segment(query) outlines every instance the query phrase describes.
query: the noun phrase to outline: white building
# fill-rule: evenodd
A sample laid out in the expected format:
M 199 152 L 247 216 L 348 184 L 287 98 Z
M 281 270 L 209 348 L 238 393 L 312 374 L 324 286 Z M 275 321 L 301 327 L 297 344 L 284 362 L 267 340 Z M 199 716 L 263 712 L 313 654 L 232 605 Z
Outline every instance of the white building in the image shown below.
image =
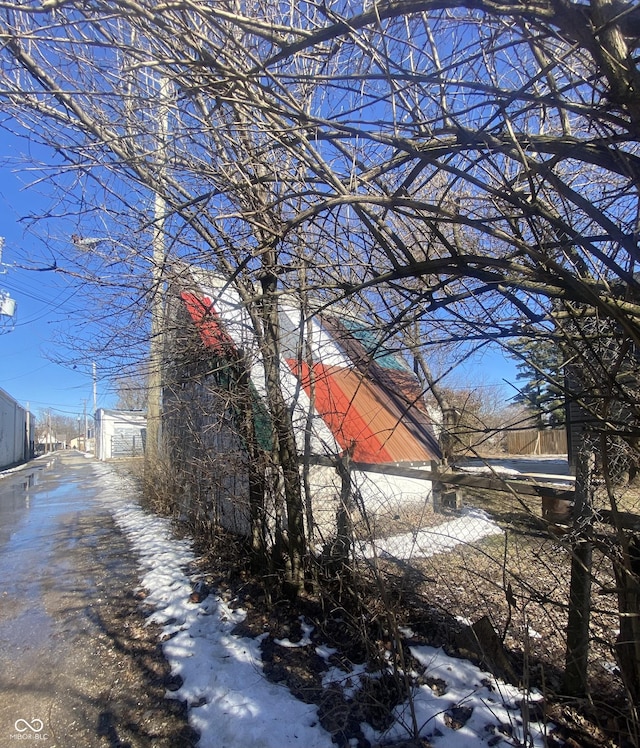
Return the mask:
M 6 392 L 0 388 L 0 468 L 2 468 L 28 460 L 33 456 L 34 442 L 34 426 L 31 414 Z
M 125 457 L 137 457 L 143 455 L 146 441 L 146 415 L 141 411 L 130 411 L 99 409 L 95 415 L 95 421 L 96 457 L 101 460 Z

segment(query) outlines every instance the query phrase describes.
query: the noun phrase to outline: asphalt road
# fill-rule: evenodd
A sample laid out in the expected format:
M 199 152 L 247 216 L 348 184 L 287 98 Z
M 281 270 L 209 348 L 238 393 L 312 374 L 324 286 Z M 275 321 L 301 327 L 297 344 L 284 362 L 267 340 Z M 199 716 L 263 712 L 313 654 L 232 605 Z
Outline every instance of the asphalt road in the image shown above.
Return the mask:
M 50 467 L 40 460 L 17 472 L 0 479 L 0 746 L 39 745 L 48 748 L 103 748 L 176 748 L 193 745 L 198 738 L 188 728 L 182 703 L 164 699 L 169 672 L 159 644 L 157 628 L 146 626 L 143 612 L 134 594 L 138 581 L 136 562 L 126 540 L 114 524 L 109 511 L 100 503 L 101 481 L 92 461 L 77 452 L 59 453 Z

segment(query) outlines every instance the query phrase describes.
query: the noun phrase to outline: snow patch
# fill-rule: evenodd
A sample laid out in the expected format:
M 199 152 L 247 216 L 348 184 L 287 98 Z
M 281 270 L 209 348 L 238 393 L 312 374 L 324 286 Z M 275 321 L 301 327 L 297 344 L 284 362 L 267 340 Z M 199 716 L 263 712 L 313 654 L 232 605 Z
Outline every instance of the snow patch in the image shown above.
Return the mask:
M 531 704 L 542 700 L 542 695 L 537 692 L 524 692 L 489 675 L 468 661 L 450 657 L 442 649 L 426 646 L 412 646 L 409 651 L 425 669 L 424 677 L 428 682 L 413 691 L 413 708 L 421 736 L 426 738 L 434 748 L 472 748 L 483 746 L 528 746 L 532 748 L 544 748 L 547 744 L 546 738 L 554 725 L 525 720 L 526 710 L 521 707 L 525 702 Z M 395 709 L 395 724 L 387 731 L 380 734 L 367 725 L 363 731 L 371 743 L 399 741 L 411 737 L 412 718 L 408 701 Z M 429 684 L 437 681 L 438 686 L 433 688 Z
M 267 633 L 253 639 L 233 634 L 233 628 L 245 618 L 244 610 L 232 609 L 214 589 L 201 603 L 191 602 L 192 582 L 185 570 L 196 560 L 189 542 L 174 538 L 170 521 L 142 510 L 135 502 L 127 500 L 124 494 L 136 491 L 104 464 L 95 463 L 105 490 L 102 498 L 139 557 L 141 587 L 147 594 L 144 602 L 154 610 L 149 619 L 162 627 L 163 649 L 171 668 L 175 690 L 166 695 L 187 702 L 190 725 L 201 734 L 198 748 L 334 748 L 330 735 L 320 724 L 317 707 L 297 700 L 286 687 L 269 682 L 263 672 L 260 645 Z M 540 700 L 540 694 L 523 692 L 501 682 L 465 660 L 451 658 L 440 649 L 424 646 L 411 646 L 411 652 L 424 669 L 423 684 L 414 688 L 413 703 L 420 734 L 435 748 L 472 748 L 527 745 L 531 748 L 542 748 L 552 725 L 526 721 L 522 702 Z M 487 535 L 497 529 L 484 513 L 470 512 L 464 517 L 466 528 L 462 540 L 456 536 L 457 520 L 429 531 L 430 548 L 446 549 L 469 540 L 469 520 Z M 361 663 L 349 666 L 329 668 L 322 678 L 325 688 L 340 687 L 347 699 L 355 698 L 365 679 L 378 677 Z M 409 703 L 396 707 L 392 727 L 382 734 L 363 722 L 362 732 L 372 745 L 410 737 L 411 721 Z M 279 641 L 280 646 L 306 646 L 311 643 L 312 626 L 301 618 L 303 636 L 299 642 Z M 315 651 L 328 665 L 336 650 L 317 644 Z M 414 632 L 403 628 L 404 635 L 410 638 Z M 432 689 L 428 684 L 437 680 L 438 688 Z
M 303 634 L 300 640 L 296 642 L 292 642 L 288 639 L 274 639 L 275 644 L 287 648 L 301 648 L 312 644 L 310 636 L 314 629 L 314 627 L 306 622 L 302 615 L 300 618 Z
M 361 551 L 365 558 L 372 558 L 376 556 L 385 556 L 405 560 L 412 558 L 423 558 L 446 552 L 459 545 L 472 543 L 491 535 L 502 534 L 501 528 L 481 509 L 469 507 L 464 509 L 461 517 L 437 526 L 376 540 L 371 543 L 363 544 Z
M 184 570 L 196 560 L 189 543 L 173 537 L 169 520 L 150 514 L 122 497 L 123 484 L 117 477 L 106 473 L 104 482 L 110 485 L 103 498 L 138 555 L 142 574 L 140 587 L 149 592 L 144 602 L 155 609 L 150 619 L 163 627 L 163 650 L 178 688 L 166 696 L 188 702 L 189 724 L 201 734 L 198 748 L 282 748 L 290 746 L 305 748 L 333 748 L 331 737 L 320 725 L 316 707 L 299 701 L 285 687 L 270 683 L 263 674 L 260 644 L 263 636 L 254 639 L 232 635 L 232 630 L 245 616 L 243 611 L 231 610 L 220 595 L 211 594 L 201 603 L 194 604 L 189 601 L 192 585 Z

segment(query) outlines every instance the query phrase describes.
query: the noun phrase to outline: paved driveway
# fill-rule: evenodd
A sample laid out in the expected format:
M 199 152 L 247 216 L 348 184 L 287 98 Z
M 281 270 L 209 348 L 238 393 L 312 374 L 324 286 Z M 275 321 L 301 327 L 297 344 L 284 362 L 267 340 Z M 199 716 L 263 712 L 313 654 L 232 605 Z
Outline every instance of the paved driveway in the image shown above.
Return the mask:
M 169 748 L 191 745 L 196 741 L 186 724 L 181 703 L 164 700 L 168 668 L 162 656 L 156 630 L 146 625 L 134 593 L 138 580 L 136 562 L 122 533 L 116 528 L 108 510 L 100 504 L 100 476 L 93 461 L 76 452 L 59 453 L 51 466 L 36 460 L 30 466 L 0 479 L 0 746 L 39 745 L 54 748 L 118 746 Z

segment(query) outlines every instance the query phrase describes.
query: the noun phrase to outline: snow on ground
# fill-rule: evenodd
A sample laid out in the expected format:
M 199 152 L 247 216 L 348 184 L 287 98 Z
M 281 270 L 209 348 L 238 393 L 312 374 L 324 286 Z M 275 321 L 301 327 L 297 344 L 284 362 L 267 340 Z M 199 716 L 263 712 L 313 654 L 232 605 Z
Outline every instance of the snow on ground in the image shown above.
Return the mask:
M 456 461 L 455 467 L 463 472 L 476 473 L 486 475 L 502 475 L 507 478 L 511 476 L 532 476 L 539 475 L 546 480 L 550 478 L 564 482 L 573 482 L 574 478 L 570 473 L 570 467 L 566 455 L 503 455 L 502 457 L 484 458 L 476 458 L 470 457 L 462 459 Z
M 517 469 L 500 465 L 495 465 L 491 466 L 487 465 L 473 466 L 462 465 L 460 468 L 461 471 L 467 473 L 472 473 L 482 475 L 492 475 L 511 476 L 522 475 L 521 471 Z
M 195 580 L 187 576 L 196 558 L 188 541 L 174 538 L 170 521 L 142 510 L 133 497 L 136 490 L 104 464 L 95 463 L 105 489 L 103 498 L 140 559 L 141 588 L 149 592 L 144 602 L 154 610 L 150 618 L 163 628 L 163 648 L 178 688 L 166 695 L 188 702 L 190 724 L 201 733 L 200 748 L 327 748 L 334 745 L 328 732 L 321 727 L 316 707 L 297 700 L 286 687 L 268 681 L 262 671 L 260 643 L 266 633 L 254 639 L 233 635 L 233 628 L 245 618 L 242 610 L 232 610 L 215 591 L 199 603 L 189 602 Z M 524 694 L 484 673 L 467 661 L 448 657 L 442 650 L 424 646 L 413 646 L 410 651 L 425 670 L 422 683 L 438 683 L 437 689 L 424 684 L 414 688 L 413 701 L 417 726 L 435 748 L 466 748 L 525 745 L 543 748 L 545 727 L 537 723 L 525 724 L 521 703 L 539 699 L 538 695 Z M 328 665 L 333 649 L 312 641 L 313 628 L 305 622 L 301 641 L 279 640 L 280 646 L 314 647 L 328 667 L 322 683 L 329 688 L 342 687 L 348 698 L 356 692 L 366 668 L 356 663 L 348 673 Z M 372 745 L 408 737 L 412 721 L 408 702 L 396 708 L 394 725 L 383 735 L 364 723 L 361 729 Z M 441 542 L 434 537 L 432 547 L 447 550 L 453 546 L 455 520 Z M 490 523 L 487 517 L 471 516 L 487 529 Z M 403 629 L 403 635 L 410 639 L 412 631 Z
M 539 694 L 529 694 L 525 701 L 523 693 L 513 686 L 500 682 L 466 660 L 451 658 L 440 649 L 426 646 L 410 647 L 413 656 L 426 668 L 426 674 L 435 687 L 424 685 L 415 690 L 413 704 L 416 722 L 421 733 L 434 748 L 472 748 L 476 746 L 544 746 L 550 725 L 526 721 L 527 708 L 542 698 Z M 388 740 L 399 739 L 405 736 L 412 719 L 408 703 L 396 709 L 396 723 L 384 737 Z M 365 737 L 376 739 L 373 731 L 365 731 Z M 443 682 L 437 683 L 432 678 Z
M 475 542 L 487 536 L 502 533 L 500 527 L 492 521 L 487 513 L 478 508 L 468 507 L 463 509 L 460 517 L 437 526 L 375 540 L 362 546 L 361 551 L 365 558 L 371 558 L 375 556 L 388 556 L 403 560 L 428 557 L 448 551 L 461 544 Z

